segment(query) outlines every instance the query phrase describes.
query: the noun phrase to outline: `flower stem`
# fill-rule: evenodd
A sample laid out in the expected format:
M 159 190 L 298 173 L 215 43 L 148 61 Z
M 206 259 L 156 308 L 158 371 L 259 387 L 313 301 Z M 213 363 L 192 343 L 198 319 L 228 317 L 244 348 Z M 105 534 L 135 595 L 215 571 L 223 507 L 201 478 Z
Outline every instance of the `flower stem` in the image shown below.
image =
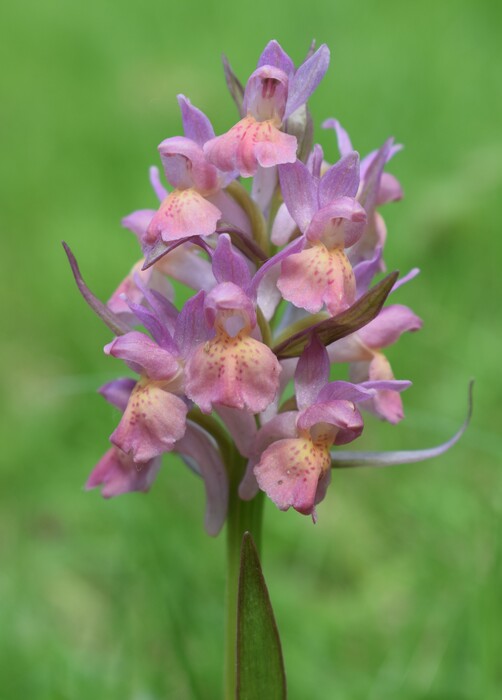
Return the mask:
M 230 471 L 230 487 L 229 508 L 227 520 L 227 578 L 226 601 L 225 654 L 224 700 L 235 700 L 236 684 L 236 650 L 237 628 L 237 604 L 240 564 L 240 552 L 243 535 L 247 531 L 251 533 L 257 548 L 260 553 L 263 506 L 263 493 L 259 492 L 257 496 L 250 501 L 241 500 L 238 495 L 238 485 L 244 473 L 245 464 L 240 456 L 237 455 Z

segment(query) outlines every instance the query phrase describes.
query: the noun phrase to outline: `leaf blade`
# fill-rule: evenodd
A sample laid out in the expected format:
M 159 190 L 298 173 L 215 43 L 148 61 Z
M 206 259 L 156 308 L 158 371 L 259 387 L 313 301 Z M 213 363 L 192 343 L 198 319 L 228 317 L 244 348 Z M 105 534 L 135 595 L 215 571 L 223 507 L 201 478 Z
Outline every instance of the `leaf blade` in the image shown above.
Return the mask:
M 249 532 L 245 532 L 242 540 L 238 600 L 237 627 L 237 677 L 236 700 L 256 700 L 256 698 L 267 698 L 267 700 L 286 700 L 286 678 L 279 635 L 256 547 Z

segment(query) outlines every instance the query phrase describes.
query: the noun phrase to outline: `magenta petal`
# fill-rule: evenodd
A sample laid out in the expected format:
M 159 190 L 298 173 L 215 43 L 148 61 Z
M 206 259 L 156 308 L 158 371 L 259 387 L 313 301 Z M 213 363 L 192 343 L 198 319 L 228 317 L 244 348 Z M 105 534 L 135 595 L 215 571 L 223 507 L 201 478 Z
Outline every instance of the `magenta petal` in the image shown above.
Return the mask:
M 295 374 L 295 381 L 297 404 L 300 411 L 313 404 L 321 390 L 329 380 L 329 376 L 330 364 L 327 352 L 325 348 L 315 335 L 314 335 L 299 359 Z
M 139 374 L 146 374 L 150 379 L 171 380 L 179 373 L 180 369 L 178 361 L 171 353 L 160 347 L 150 338 L 144 334 L 137 331 L 132 331 L 115 339 L 104 348 L 105 353 L 124 360 L 129 367 Z
M 183 400 L 168 391 L 169 384 L 162 382 L 140 381 L 136 386 L 132 393 L 123 416 L 118 426 L 111 436 L 111 441 L 124 452 L 132 455 L 135 462 L 145 462 L 165 452 L 171 451 L 178 440 L 182 438 L 185 432 L 187 407 Z
M 219 452 L 207 433 L 198 426 L 189 422 L 184 436 L 177 444 L 175 449 L 182 457 L 203 478 L 206 494 L 205 529 L 209 535 L 215 536 L 220 532 L 226 517 L 228 505 L 228 478 L 226 469 Z
M 355 197 L 357 193 L 359 185 L 359 155 L 355 152 L 351 152 L 340 160 L 326 171 L 319 183 L 319 203 L 320 207 L 324 207 L 330 204 L 335 200 L 343 196 L 351 197 Z
M 359 337 L 368 347 L 378 349 L 386 347 L 396 342 L 403 333 L 409 331 L 416 331 L 420 329 L 423 324 L 422 320 L 407 307 L 403 305 L 396 304 L 384 308 L 375 319 L 358 331 Z
M 123 411 L 126 409 L 131 393 L 136 385 L 136 381 L 131 378 L 122 378 L 111 381 L 99 388 L 98 391 L 108 402 Z
M 86 489 L 91 489 L 102 485 L 102 497 L 108 498 L 134 491 L 148 491 L 161 465 L 161 459 L 157 458 L 145 463 L 135 463 L 133 459 L 113 446 L 101 459 L 91 473 L 86 484 Z
M 210 121 L 206 115 L 199 109 L 192 105 L 189 99 L 180 93 L 177 98 L 181 110 L 184 133 L 187 138 L 192 140 L 202 148 L 205 142 L 214 137 L 214 131 Z
M 329 452 L 324 448 L 315 446 L 311 440 L 302 438 L 279 440 L 266 449 L 259 462 L 253 469 L 259 486 L 281 510 L 286 510 L 292 507 L 302 514 L 312 514 L 317 501 L 316 497 L 319 480 L 329 470 L 330 460 Z
M 317 187 L 313 176 L 302 162 L 298 160 L 290 164 L 284 164 L 279 167 L 279 175 L 281 187 L 281 192 L 286 206 L 289 212 L 298 225 L 301 231 L 305 232 L 318 208 L 317 195 Z

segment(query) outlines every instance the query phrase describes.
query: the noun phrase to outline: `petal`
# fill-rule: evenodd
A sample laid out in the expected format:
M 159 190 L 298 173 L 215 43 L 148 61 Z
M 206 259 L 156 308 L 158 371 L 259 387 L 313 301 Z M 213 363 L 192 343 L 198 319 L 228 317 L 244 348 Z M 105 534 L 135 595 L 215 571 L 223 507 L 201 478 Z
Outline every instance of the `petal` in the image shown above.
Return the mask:
M 324 207 L 332 203 L 334 200 L 344 196 L 351 197 L 355 197 L 359 187 L 359 156 L 357 152 L 352 152 L 342 158 L 325 172 L 319 183 L 319 201 L 320 207 Z
M 337 363 L 354 362 L 364 360 L 371 360 L 373 356 L 373 351 L 366 346 L 361 340 L 357 332 L 352 334 L 338 340 L 327 347 L 330 363 Z
M 322 240 L 328 248 L 340 245 L 344 247 L 352 246 L 363 233 L 366 222 L 366 213 L 358 201 L 350 197 L 340 197 L 318 211 L 314 216 L 306 232 L 306 238 L 312 242 Z
M 282 195 L 286 206 L 291 216 L 296 222 L 302 232 L 306 231 L 318 208 L 317 193 L 317 186 L 314 177 L 307 168 L 301 161 L 297 160 L 296 162 L 289 164 L 284 164 L 279 167 L 279 175 Z
M 158 147 L 167 180 L 173 187 L 181 189 L 193 187 L 202 194 L 208 194 L 218 189 L 218 173 L 214 166 L 206 160 L 202 147 L 189 138 L 181 137 L 172 137 L 162 141 Z
M 220 210 L 212 204 L 194 189 L 190 188 L 182 190 L 176 190 L 170 193 L 162 203 L 149 225 L 145 239 L 150 244 L 160 239 L 167 243 L 192 236 L 208 236 L 215 232 L 217 223 L 221 215 Z
M 136 381 L 131 378 L 121 378 L 112 381 L 99 388 L 98 391 L 109 403 L 117 407 L 120 411 L 125 411 L 131 394 L 136 385 Z
M 167 196 L 168 192 L 164 185 L 160 182 L 160 173 L 159 169 L 155 166 L 151 166 L 149 169 L 149 174 L 150 182 L 154 191 L 160 202 L 164 200 Z M 152 212 L 152 216 L 153 214 L 156 212 Z
M 456 434 L 447 441 L 435 447 L 415 450 L 392 451 L 386 452 L 351 452 L 336 451 L 332 453 L 332 468 L 339 468 L 365 466 L 380 467 L 413 463 L 423 461 L 439 456 L 447 451 L 460 440 L 469 425 L 472 413 L 472 393 L 473 383 L 471 382 L 469 386 L 469 399 L 467 416 L 463 424 Z
M 214 130 L 208 117 L 199 109 L 192 105 L 189 99 L 180 93 L 177 97 L 181 112 L 184 132 L 185 136 L 201 147 L 203 146 L 205 142 L 214 137 Z
M 212 265 L 213 272 L 217 282 L 221 283 L 226 282 L 231 282 L 243 288 L 247 287 L 251 280 L 251 276 L 248 265 L 242 255 L 238 253 L 233 247 L 231 243 L 230 238 L 227 234 L 221 234 L 218 238 L 218 242 L 213 255 Z
M 299 359 L 295 374 L 295 383 L 297 404 L 300 411 L 313 404 L 322 388 L 326 385 L 329 380 L 329 375 L 330 367 L 329 358 L 326 349 L 314 334 L 309 343 Z
M 212 270 L 211 263 L 201 255 L 201 251 L 200 247 L 192 245 L 189 241 L 173 249 L 161 258 L 155 264 L 155 269 L 195 290 L 210 290 L 216 283 Z
M 368 347 L 378 349 L 386 347 L 395 343 L 404 332 L 413 332 L 419 330 L 423 324 L 422 320 L 407 307 L 403 305 L 396 304 L 384 308 L 375 319 L 359 330 L 358 333 L 361 339 Z
M 150 223 L 155 215 L 157 211 L 149 209 L 138 210 L 123 218 L 121 222 L 122 226 L 135 233 L 141 245 L 146 235 L 146 232 Z M 165 195 L 167 197 L 167 191 Z
M 397 178 L 389 173 L 383 172 L 381 178 L 377 196 L 376 205 L 379 206 L 394 201 L 399 201 L 403 196 L 403 190 Z
M 298 229 L 297 225 L 284 203 L 280 205 L 274 220 L 271 233 L 271 241 L 277 246 L 282 246 L 287 244 L 292 238 L 294 234 Z
M 109 498 L 133 491 L 148 491 L 161 465 L 161 459 L 157 458 L 145 463 L 135 463 L 131 457 L 115 447 L 111 447 L 101 459 L 91 473 L 86 484 L 86 489 L 91 489 L 99 486 L 103 487 L 101 493 L 104 498 Z
M 300 66 L 296 72 L 290 83 L 286 108 L 285 117 L 291 114 L 303 104 L 305 103 L 321 81 L 329 66 L 330 54 L 328 47 L 323 43 L 317 51 Z
M 145 462 L 161 454 L 172 450 L 176 441 L 182 438 L 185 432 L 187 407 L 183 400 L 168 390 L 169 383 L 161 382 L 139 381 L 131 395 L 125 412 L 117 428 L 110 437 L 111 441 L 124 452 L 132 455 L 135 462 Z
M 174 337 L 175 342 L 179 348 L 181 356 L 185 357 L 192 352 L 194 348 L 207 340 L 210 336 L 210 329 L 207 324 L 204 310 L 205 300 L 205 293 L 201 291 L 187 301 L 180 312 L 176 322 Z
M 331 118 L 324 121 L 322 125 L 322 129 L 334 129 L 336 133 L 338 143 L 338 147 L 340 154 L 342 157 L 353 151 L 352 143 L 349 136 L 347 132 L 341 125 L 339 121 Z
M 205 529 L 209 535 L 216 536 L 222 528 L 226 517 L 228 506 L 228 479 L 227 472 L 219 451 L 207 433 L 198 426 L 189 422 L 184 437 L 175 445 L 175 451 L 203 478 L 206 494 Z
M 259 121 L 276 120 L 279 124 L 283 119 L 288 93 L 288 76 L 284 71 L 269 65 L 264 65 L 256 69 L 248 79 L 245 90 L 242 110 Z
M 403 406 L 399 391 L 410 385 L 408 384 L 401 386 L 396 383 L 396 389 L 387 389 L 377 390 L 373 398 L 367 401 L 361 402 L 361 407 L 368 411 L 393 424 L 400 422 L 404 416 Z M 352 364 L 350 370 L 351 379 L 358 382 L 391 380 L 395 379 L 390 364 L 385 356 L 381 353 L 376 353 L 370 362 L 360 362 Z
M 189 359 L 186 368 L 186 394 L 206 413 L 210 412 L 213 404 L 221 404 L 229 407 L 248 410 L 253 413 L 258 413 L 264 410 L 273 400 L 277 391 L 281 367 L 275 356 L 267 346 L 251 337 L 239 335 L 233 338 L 221 332 L 217 337 L 199 347 Z
M 316 497 L 319 481 L 329 469 L 331 459 L 327 449 L 315 446 L 310 439 L 304 438 L 278 440 L 268 447 L 262 455 L 259 463 L 255 466 L 254 471 L 259 486 L 281 510 L 286 510 L 292 507 L 302 514 L 312 514 L 317 501 Z
M 256 444 L 257 425 L 254 416 L 248 412 L 225 406 L 219 405 L 215 407 L 215 411 L 222 420 L 230 435 L 234 441 L 235 445 L 242 456 L 249 457 Z
M 278 68 L 290 76 L 294 73 L 294 63 L 287 53 L 283 50 L 280 44 L 275 40 L 271 40 L 266 46 L 259 59 L 257 64 L 257 68 L 267 65 Z
M 361 435 L 364 426 L 362 416 L 352 401 L 337 400 L 333 401 L 319 402 L 308 408 L 300 414 L 297 423 L 299 429 L 309 431 L 315 444 L 319 445 L 324 444 L 327 448 L 332 444 L 345 444 L 354 440 Z
M 167 278 L 157 269 L 153 267 L 143 270 L 144 259 L 142 259 L 135 264 L 127 277 L 121 282 L 108 301 L 107 305 L 110 310 L 125 320 L 133 325 L 135 319 L 128 302 L 139 305 L 143 303 L 145 297 L 143 289 L 137 283 L 137 279 L 141 280 L 143 285 L 155 290 L 162 294 L 169 299 L 173 299 L 174 293 L 173 287 Z
M 285 299 L 297 306 L 313 313 L 319 312 L 325 302 L 329 312 L 333 316 L 348 308 L 355 301 L 355 280 L 351 266 L 345 254 L 341 248 L 335 248 L 329 251 L 323 244 L 317 244 L 296 254 L 288 256 L 282 263 L 280 276 L 277 285 Z
M 175 356 L 161 347 L 146 335 L 137 331 L 132 331 L 115 339 L 104 348 L 105 353 L 124 360 L 131 369 L 139 374 L 145 374 L 152 379 L 165 380 L 172 380 L 180 371 L 179 362 Z
M 269 167 L 283 163 L 295 162 L 297 143 L 295 137 L 282 132 L 270 121 L 259 122 L 249 115 L 240 121 L 226 133 L 211 140 L 205 144 L 204 151 L 209 161 L 219 169 L 225 172 L 238 171 L 242 177 L 252 176 L 256 173 L 258 166 Z

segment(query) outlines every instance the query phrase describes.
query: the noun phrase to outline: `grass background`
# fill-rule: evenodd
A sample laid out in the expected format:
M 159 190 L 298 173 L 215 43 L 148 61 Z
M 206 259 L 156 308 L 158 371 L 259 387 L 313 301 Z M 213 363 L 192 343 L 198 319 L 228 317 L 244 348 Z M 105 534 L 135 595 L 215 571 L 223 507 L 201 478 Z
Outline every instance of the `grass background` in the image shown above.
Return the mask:
M 284 514 L 267 505 L 264 567 L 282 635 L 292 700 L 494 700 L 500 698 L 502 630 L 502 491 L 500 417 L 500 204 L 502 191 L 501 6 L 496 0 L 423 2 L 323 0 L 312 2 L 185 3 L 28 0 L 3 6 L 0 25 L 2 246 L 0 288 L 3 300 L 0 503 L 0 698 L 40 700 L 218 698 L 221 694 L 224 538 L 209 539 L 202 530 L 202 485 L 176 461 L 168 459 L 149 496 L 131 495 L 109 502 L 81 490 L 88 473 L 104 450 L 117 416 L 95 393 L 96 387 L 123 369 L 100 352 L 110 335 L 78 297 L 59 240 L 69 241 L 93 290 L 105 299 L 138 256 L 133 237 L 119 227 L 120 218 L 134 209 L 154 205 L 146 168 L 157 161 L 156 145 L 181 129 L 175 94 L 183 92 L 211 116 L 218 134 L 236 119 L 219 67 L 222 50 L 244 80 L 268 39 L 277 38 L 298 63 L 313 37 L 332 48 L 332 67 L 310 103 L 316 123 L 335 115 L 350 131 L 355 147 L 364 154 L 392 134 L 407 147 L 391 165 L 405 188 L 406 200 L 383 211 L 390 231 L 386 259 L 391 270 L 420 266 L 423 274 L 399 294 L 425 320 L 423 332 L 404 339 L 389 353 L 397 376 L 415 381 L 405 398 L 407 420 L 395 429 L 368 418 L 364 447 L 395 449 L 436 444 L 452 434 L 465 415 L 468 378 L 476 377 L 474 421 L 461 443 L 439 461 L 391 470 L 336 473 L 316 527 L 294 512 Z M 336 157 L 334 135 L 316 132 L 330 160 Z

